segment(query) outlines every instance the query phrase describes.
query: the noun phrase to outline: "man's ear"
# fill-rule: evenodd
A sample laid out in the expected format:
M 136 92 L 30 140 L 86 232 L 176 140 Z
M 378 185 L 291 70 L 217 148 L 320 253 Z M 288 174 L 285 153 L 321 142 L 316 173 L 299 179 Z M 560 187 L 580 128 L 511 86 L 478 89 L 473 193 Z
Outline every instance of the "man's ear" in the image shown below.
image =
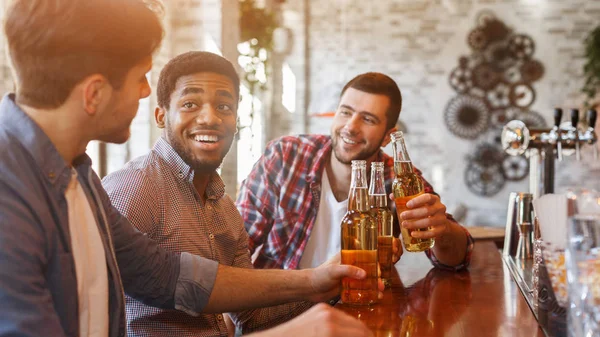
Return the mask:
M 155 121 L 158 128 L 163 129 L 165 128 L 166 124 L 166 118 L 167 118 L 165 109 L 164 109 L 160 107 L 156 107 L 155 110 L 154 114 L 155 116 Z
M 386 133 L 384 138 L 381 144 L 381 147 L 384 147 L 388 145 L 391 141 L 391 134 L 397 131 L 398 131 L 396 127 L 392 127 L 394 128 L 389 129 Z
M 82 93 L 82 103 L 85 111 L 89 116 L 95 115 L 102 106 L 107 104 L 112 94 L 112 87 L 104 76 L 99 74 L 95 74 L 85 78 L 81 83 Z

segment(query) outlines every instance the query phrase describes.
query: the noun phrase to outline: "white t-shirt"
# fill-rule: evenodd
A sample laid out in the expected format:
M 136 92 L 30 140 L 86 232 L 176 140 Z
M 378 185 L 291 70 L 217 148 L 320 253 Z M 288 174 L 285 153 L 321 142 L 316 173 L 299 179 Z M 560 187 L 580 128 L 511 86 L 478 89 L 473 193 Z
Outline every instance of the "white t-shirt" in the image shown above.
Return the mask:
M 312 268 L 317 267 L 339 252 L 341 247 L 341 220 L 347 211 L 348 199 L 338 202 L 333 193 L 327 175 L 326 168 L 323 171 L 319 206 L 316 219 L 306 246 L 299 264 L 299 269 Z
M 79 335 L 83 337 L 108 337 L 108 327 L 109 323 L 108 312 L 108 278 L 105 251 L 95 219 L 87 197 L 81 185 L 78 180 L 76 171 L 72 170 L 71 180 L 65 192 L 68 207 L 69 229 L 71 238 L 77 281 L 77 285 L 80 331 Z

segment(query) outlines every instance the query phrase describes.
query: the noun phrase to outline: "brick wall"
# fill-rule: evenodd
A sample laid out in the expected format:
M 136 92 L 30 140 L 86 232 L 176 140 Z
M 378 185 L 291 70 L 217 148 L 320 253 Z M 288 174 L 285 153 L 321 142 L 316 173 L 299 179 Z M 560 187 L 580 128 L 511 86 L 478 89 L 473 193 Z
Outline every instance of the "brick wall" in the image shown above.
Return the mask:
M 492 198 L 483 198 L 471 193 L 464 184 L 465 155 L 471 154 L 476 143 L 456 138 L 446 128 L 443 121 L 443 113 L 446 103 L 455 93 L 448 84 L 449 73 L 457 64 L 458 57 L 472 52 L 466 42 L 467 34 L 476 26 L 475 17 L 482 10 L 491 10 L 515 31 L 530 35 L 536 42 L 535 57 L 545 65 L 546 75 L 535 84 L 537 99 L 532 109 L 542 114 L 550 123 L 552 107 L 556 106 L 573 107 L 581 104 L 582 41 L 586 33 L 600 22 L 600 0 L 471 0 L 397 0 L 375 1 L 349 0 L 307 1 L 288 1 L 284 8 L 288 15 L 296 18 L 303 15 L 304 6 L 310 6 L 308 38 L 309 42 L 309 82 L 299 84 L 310 88 L 310 101 L 304 109 L 309 113 L 335 109 L 342 85 L 358 73 L 370 71 L 384 72 L 395 79 L 402 90 L 404 101 L 401 119 L 408 127 L 408 146 L 415 164 L 424 171 L 425 177 L 433 183 L 448 206 L 465 203 L 470 209 L 467 221 L 468 225 L 483 224 L 503 225 L 508 195 L 510 191 L 528 191 L 528 182 L 507 183 L 503 190 Z M 600 181 L 600 173 L 588 155 L 585 163 L 559 165 L 558 179 L 570 184 L 580 183 L 587 179 Z M 329 119 L 311 118 L 308 130 L 314 133 L 329 133 Z M 305 36 L 304 27 L 299 20 L 285 22 L 301 40 Z M 295 40 L 295 47 L 290 59 L 296 61 L 305 56 L 302 46 Z M 565 166 L 579 166 L 578 172 L 570 175 Z

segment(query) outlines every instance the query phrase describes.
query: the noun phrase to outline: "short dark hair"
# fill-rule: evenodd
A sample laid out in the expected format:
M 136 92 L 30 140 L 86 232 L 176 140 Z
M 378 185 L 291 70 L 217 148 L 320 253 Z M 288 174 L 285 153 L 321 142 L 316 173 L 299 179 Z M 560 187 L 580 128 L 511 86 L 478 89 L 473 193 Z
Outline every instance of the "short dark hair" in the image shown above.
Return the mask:
M 157 102 L 159 107 L 164 108 L 169 108 L 170 101 L 170 97 L 175 87 L 177 81 L 180 77 L 197 73 L 210 72 L 220 74 L 226 76 L 232 81 L 236 95 L 236 99 L 239 99 L 240 79 L 233 65 L 226 59 L 216 54 L 203 51 L 191 51 L 179 55 L 169 61 L 162 70 L 159 77 L 157 91 Z
M 102 74 L 116 90 L 120 89 L 130 69 L 157 50 L 163 37 L 163 29 L 158 15 L 151 7 L 156 9 L 158 3 L 154 0 L 14 0 L 7 14 L 4 28 L 8 43 L 8 48 L 14 70 L 17 87 L 17 102 L 37 108 L 54 108 L 62 106 L 75 86 L 86 77 L 93 74 Z
M 390 103 L 386 114 L 387 118 L 387 129 L 389 130 L 395 126 L 401 110 L 402 104 L 402 98 L 400 90 L 395 81 L 385 74 L 374 72 L 368 72 L 355 77 L 345 85 L 341 93 L 340 98 L 344 94 L 347 89 L 351 88 L 372 94 L 379 94 L 389 97 Z

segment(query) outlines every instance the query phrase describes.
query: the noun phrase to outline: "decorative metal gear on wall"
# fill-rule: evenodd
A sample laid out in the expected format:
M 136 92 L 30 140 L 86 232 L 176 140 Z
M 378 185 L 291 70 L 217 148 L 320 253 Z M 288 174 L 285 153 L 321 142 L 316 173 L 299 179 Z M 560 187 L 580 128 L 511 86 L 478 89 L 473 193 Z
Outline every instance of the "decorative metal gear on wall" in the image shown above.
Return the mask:
M 475 194 L 483 196 L 492 196 L 499 192 L 504 186 L 506 181 L 501 168 L 499 165 L 485 166 L 473 161 L 469 163 L 465 171 L 464 178 L 468 188 Z
M 521 81 L 522 79 L 522 73 L 520 67 L 516 66 L 512 66 L 504 71 L 503 78 L 507 83 L 516 83 Z
M 523 158 L 510 159 L 494 154 L 503 153 L 497 141 L 501 127 L 513 119 L 520 119 L 533 128 L 547 124 L 543 117 L 537 113 L 529 110 L 536 100 L 536 94 L 533 83 L 541 79 L 545 71 L 542 63 L 534 58 L 535 42 L 529 35 L 515 32 L 501 20 L 491 10 L 483 10 L 476 17 L 476 25 L 468 34 L 467 41 L 472 53 L 460 57 L 456 68 L 450 73 L 449 84 L 459 94 L 450 100 L 446 106 L 444 117 L 446 126 L 455 135 L 462 138 L 484 140 L 487 145 L 478 146 L 465 172 L 465 180 L 470 190 L 479 195 L 489 196 L 498 192 L 504 184 L 504 180 L 521 180 L 527 175 L 527 167 L 523 165 Z
M 468 68 L 469 64 L 469 59 L 467 57 L 463 56 L 459 58 L 459 67 L 462 68 Z
M 529 172 L 529 163 L 528 159 L 523 156 L 512 156 L 506 155 L 502 162 L 502 170 L 506 179 L 512 181 L 519 181 L 525 178 Z
M 461 138 L 474 139 L 488 128 L 489 120 L 489 111 L 487 106 L 482 99 L 468 95 L 458 95 L 448 103 L 446 107 L 444 116 L 445 122 L 450 131 Z
M 482 50 L 487 46 L 488 42 L 488 38 L 486 34 L 482 28 L 476 28 L 469 34 L 468 41 L 469 46 L 473 49 L 478 51 Z
M 492 144 L 481 143 L 476 149 L 472 161 L 476 162 L 481 165 L 485 167 L 501 165 L 504 159 L 505 155 L 501 148 Z
M 516 64 L 516 60 L 513 56 L 512 52 L 509 48 L 509 44 L 505 41 L 496 41 L 489 44 L 487 48 L 483 51 L 485 58 L 490 65 L 495 68 L 498 72 L 502 72 Z
M 510 105 L 525 109 L 530 107 L 534 103 L 536 96 L 535 91 L 531 85 L 525 82 L 522 82 L 514 84 L 510 87 L 509 95 Z
M 517 118 L 522 111 L 522 110 L 512 107 L 507 108 L 503 108 L 492 111 L 490 121 L 493 127 L 501 129 L 505 124 L 512 120 Z
M 513 56 L 519 59 L 523 59 L 530 58 L 533 54 L 535 50 L 535 44 L 531 37 L 521 34 L 511 36 L 509 43 L 509 49 Z
M 488 91 L 487 94 L 488 103 L 492 108 L 496 109 L 509 107 L 511 102 L 510 97 L 511 88 L 508 84 L 503 82 L 499 82 L 493 89 Z
M 486 63 L 481 63 L 474 68 L 472 72 L 472 79 L 473 85 L 479 88 L 485 90 L 483 91 L 492 89 L 499 83 L 500 79 L 499 75 L 490 64 Z
M 472 71 L 470 68 L 464 67 L 459 67 L 453 70 L 450 76 L 450 84 L 452 88 L 456 91 L 460 93 L 465 93 L 473 86 Z
M 495 18 L 491 18 L 486 21 L 482 28 L 487 37 L 489 41 L 499 41 L 503 40 L 507 38 L 511 32 L 509 28 L 501 21 Z
M 525 60 L 519 70 L 521 74 L 521 78 L 523 82 L 529 83 L 534 82 L 538 80 L 543 76 L 544 72 L 544 67 L 539 61 L 535 60 Z

